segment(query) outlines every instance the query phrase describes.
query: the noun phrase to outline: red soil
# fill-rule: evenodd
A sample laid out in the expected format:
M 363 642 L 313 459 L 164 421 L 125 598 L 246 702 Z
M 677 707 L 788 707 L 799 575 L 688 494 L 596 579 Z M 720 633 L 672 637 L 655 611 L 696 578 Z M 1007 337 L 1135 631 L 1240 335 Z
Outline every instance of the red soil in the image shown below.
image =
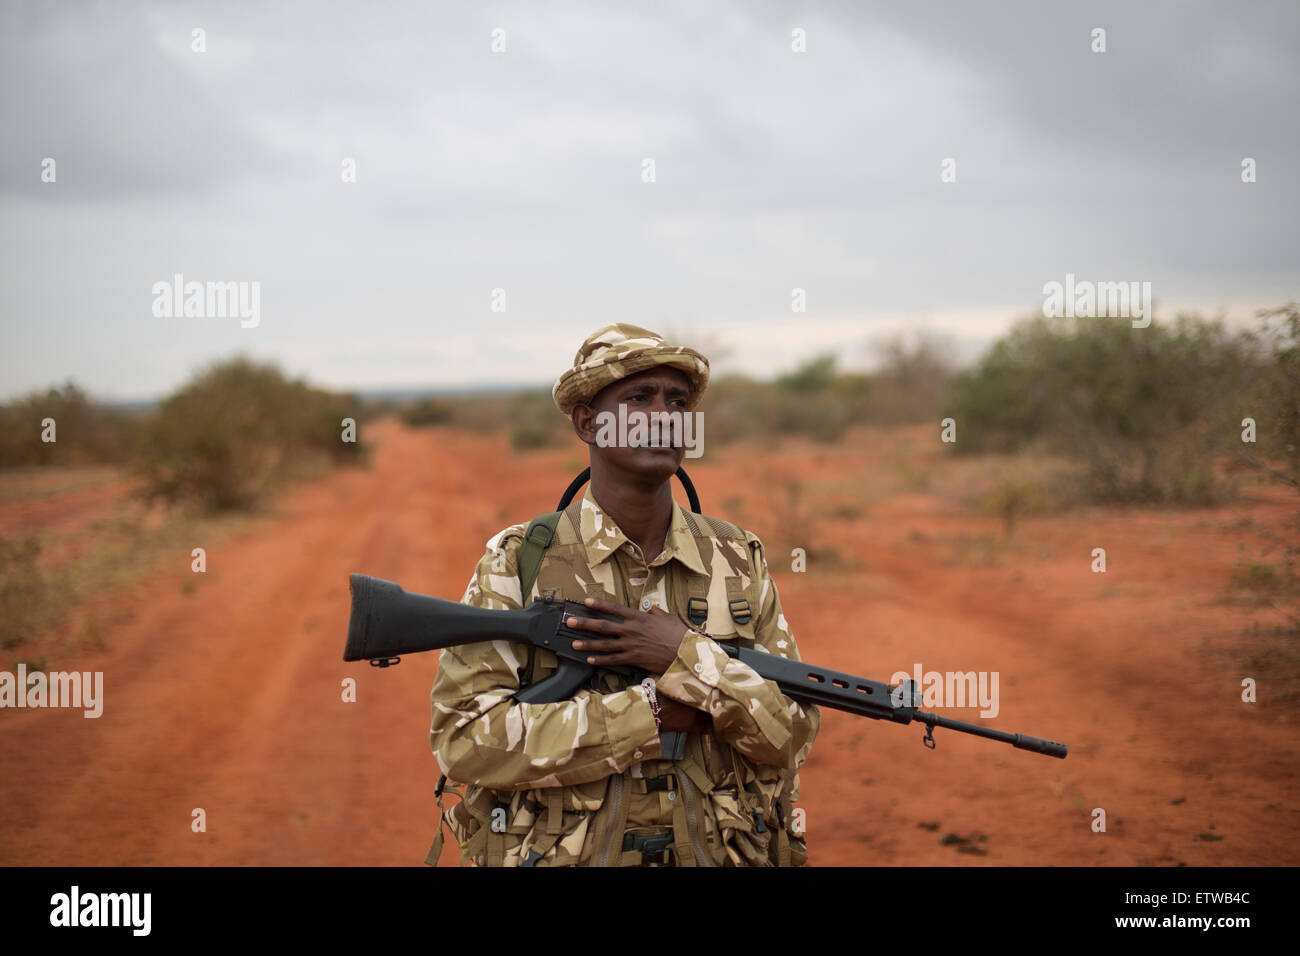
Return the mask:
M 1294 703 L 1282 703 L 1278 674 L 1252 665 L 1242 609 L 1223 600 L 1232 570 L 1259 540 L 1233 521 L 1242 514 L 1276 527 L 1292 505 L 1283 495 L 1210 512 L 1111 511 L 1024 520 L 1005 544 L 996 519 L 974 516 L 934 493 L 867 498 L 858 515 L 816 518 L 807 527 L 808 573 L 791 573 L 789 557 L 769 548 L 768 559 L 805 659 L 883 681 L 897 670 L 998 670 L 1002 707 L 988 725 L 1069 743 L 1064 762 L 939 729 L 935 752 L 921 747 L 921 727 L 890 725 L 827 710 L 801 782 L 812 864 L 1295 864 L 1300 862 L 1300 785 Z M 502 527 L 548 509 L 582 461 L 579 448 L 511 456 L 504 439 L 378 423 L 368 427 L 377 449 L 371 470 L 342 470 L 286 496 L 274 517 L 208 551 L 208 572 L 184 595 L 191 543 L 178 550 L 177 572 L 121 597 L 132 613 L 101 650 L 50 668 L 104 671 L 104 714 L 94 721 L 75 710 L 0 710 L 0 864 L 419 864 L 435 832 L 437 767 L 428 744 L 428 697 L 437 655 L 413 656 L 387 671 L 342 662 L 352 571 L 394 580 L 413 590 L 459 600 L 485 540 Z M 820 507 L 835 483 L 846 502 L 885 460 L 866 442 L 804 456 L 789 447 L 756 459 L 729 450 L 692 468 L 706 511 L 744 524 L 769 541 L 781 499 L 775 474 L 798 474 Z M 31 531 L 33 504 L 0 507 L 0 532 Z M 953 557 L 962 535 L 986 535 L 987 561 Z M 1243 677 L 1259 681 L 1259 703 L 1240 702 Z M 1108 572 L 1091 572 L 1093 547 L 1106 548 Z M 343 678 L 356 678 L 357 703 L 341 701 Z M 191 810 L 206 810 L 206 833 L 191 832 Z M 841 565 L 819 565 L 818 547 L 838 551 Z M 1106 811 L 1106 833 L 1092 832 L 1093 808 Z M 96 489 L 77 505 L 108 502 L 107 489 Z M 454 863 L 458 850 L 449 839 L 442 862 Z M 943 711 L 976 722 L 976 709 Z

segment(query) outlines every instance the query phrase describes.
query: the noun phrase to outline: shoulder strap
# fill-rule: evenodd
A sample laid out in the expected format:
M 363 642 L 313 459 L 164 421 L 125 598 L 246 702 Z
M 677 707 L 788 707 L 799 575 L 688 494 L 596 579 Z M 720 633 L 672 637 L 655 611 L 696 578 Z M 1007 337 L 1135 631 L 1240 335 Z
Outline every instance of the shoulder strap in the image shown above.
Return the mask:
M 534 518 L 528 526 L 517 554 L 518 575 L 521 587 L 521 603 L 526 601 L 538 574 L 546 550 L 550 545 L 563 512 L 557 511 Z
M 719 518 L 684 511 L 686 524 L 695 538 L 727 539 L 744 542 L 748 539 L 743 528 Z M 755 580 L 751 575 L 747 589 L 728 594 L 728 609 L 733 620 L 740 625 L 747 624 L 758 611 L 758 596 L 755 592 Z M 692 596 L 689 603 L 688 617 L 698 628 L 708 616 L 707 599 Z M 751 560 L 757 543 L 750 542 L 749 547 Z
M 526 530 L 517 555 L 517 567 L 521 590 L 521 603 L 526 602 L 539 572 L 547 550 L 553 541 L 561 518 L 567 513 L 576 530 L 578 526 L 578 510 L 581 501 L 576 501 L 565 511 L 558 511 L 538 516 L 531 521 Z M 526 663 L 522 681 L 524 687 L 534 682 L 536 647 L 530 644 L 527 651 Z

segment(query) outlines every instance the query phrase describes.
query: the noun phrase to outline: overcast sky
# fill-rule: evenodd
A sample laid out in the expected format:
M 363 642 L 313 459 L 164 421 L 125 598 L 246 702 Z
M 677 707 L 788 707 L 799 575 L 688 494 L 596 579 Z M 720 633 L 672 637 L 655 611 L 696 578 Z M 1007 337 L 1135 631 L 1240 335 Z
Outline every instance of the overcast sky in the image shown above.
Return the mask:
M 941 334 L 957 360 L 972 358 L 1016 318 L 1041 307 L 1043 283 L 1065 278 L 1151 281 L 1159 317 L 1184 308 L 1245 321 L 1257 309 L 1300 298 L 1300 3 L 1269 3 L 815 3 L 779 2 L 583 3 L 431 2 L 5 3 L 0 8 L 0 324 L 0 399 L 70 378 L 109 400 L 159 397 L 207 362 L 242 350 L 332 387 L 402 387 L 553 381 L 589 331 L 627 320 L 716 348 L 715 369 L 771 374 L 831 348 L 850 366 L 870 361 L 869 343 L 895 331 Z M 188 281 L 260 282 L 260 319 L 155 317 L 153 284 L 179 273 Z M 1242 183 L 1243 158 L 1257 161 L 1257 183 Z M 807 312 L 791 312 L 793 288 L 806 289 Z M 955 159 L 957 182 L 940 182 L 944 159 Z M 345 157 L 356 160 L 356 183 L 341 181 Z M 1092 52 L 1094 28 L 1105 29 L 1106 52 Z M 55 182 L 41 181 L 44 159 L 55 159 Z M 495 288 L 505 289 L 505 312 L 491 310 Z M 792 50 L 794 30 L 805 31 L 806 53 Z M 654 160 L 656 181 L 643 182 L 644 159 Z

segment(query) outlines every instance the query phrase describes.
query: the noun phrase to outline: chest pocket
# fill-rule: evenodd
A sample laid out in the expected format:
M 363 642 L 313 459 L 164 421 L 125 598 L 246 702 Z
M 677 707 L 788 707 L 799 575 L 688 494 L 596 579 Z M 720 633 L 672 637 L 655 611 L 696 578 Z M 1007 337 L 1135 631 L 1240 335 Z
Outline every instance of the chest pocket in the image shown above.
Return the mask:
M 753 648 L 755 643 L 755 628 L 757 621 L 757 609 L 753 605 L 753 599 L 741 579 L 737 577 L 727 577 L 725 581 L 726 617 L 731 626 L 731 639 L 737 641 L 742 647 Z
M 674 612 L 695 627 L 707 632 L 719 641 L 734 642 L 751 649 L 755 642 L 756 611 L 745 580 L 737 575 L 712 580 L 683 568 L 676 568 L 670 581 Z
M 719 618 L 721 618 L 718 630 L 709 632 L 718 640 L 735 643 L 745 648 L 754 648 L 754 628 L 758 621 L 758 612 L 742 578 L 727 578 L 724 582 Z

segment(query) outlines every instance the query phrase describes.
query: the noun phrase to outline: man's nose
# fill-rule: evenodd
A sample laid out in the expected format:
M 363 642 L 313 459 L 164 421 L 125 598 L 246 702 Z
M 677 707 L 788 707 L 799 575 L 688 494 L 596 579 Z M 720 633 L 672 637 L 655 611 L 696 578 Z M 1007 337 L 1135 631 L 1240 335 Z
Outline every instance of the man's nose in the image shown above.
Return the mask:
M 646 412 L 650 423 L 658 426 L 660 435 L 665 444 L 672 444 L 674 435 L 673 420 L 669 412 L 668 401 L 665 395 L 661 393 L 651 396 Z

